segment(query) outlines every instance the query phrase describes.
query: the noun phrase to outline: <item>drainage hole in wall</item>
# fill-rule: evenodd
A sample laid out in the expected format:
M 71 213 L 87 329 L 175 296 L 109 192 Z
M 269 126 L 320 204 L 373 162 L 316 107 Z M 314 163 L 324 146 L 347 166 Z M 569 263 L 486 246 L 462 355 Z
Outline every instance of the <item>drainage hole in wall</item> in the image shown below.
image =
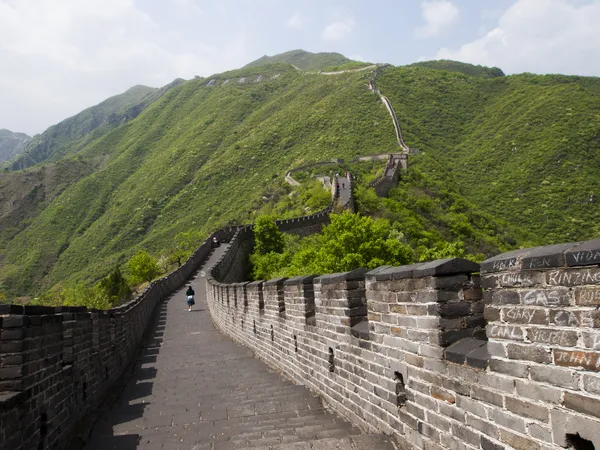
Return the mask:
M 396 386 L 395 385 L 396 397 L 396 406 L 401 407 L 405 405 L 406 399 L 405 383 L 402 374 L 396 371 L 394 374 L 394 379 Z
M 274 332 L 273 325 L 271 325 L 271 341 L 274 342 Z
M 244 321 L 242 318 L 241 322 L 241 326 L 243 330 L 244 328 Z
M 334 372 L 335 370 L 334 352 L 332 348 L 330 346 L 329 351 L 329 356 L 328 360 L 329 364 L 329 372 Z
M 253 324 L 253 331 L 255 335 L 257 334 L 256 323 L 254 319 Z
M 295 353 L 298 353 L 298 348 L 297 337 L 295 334 L 293 337 L 294 339 Z
M 594 444 L 590 441 L 581 437 L 578 432 L 575 434 L 567 434 L 566 439 L 569 449 L 580 450 L 595 450 Z

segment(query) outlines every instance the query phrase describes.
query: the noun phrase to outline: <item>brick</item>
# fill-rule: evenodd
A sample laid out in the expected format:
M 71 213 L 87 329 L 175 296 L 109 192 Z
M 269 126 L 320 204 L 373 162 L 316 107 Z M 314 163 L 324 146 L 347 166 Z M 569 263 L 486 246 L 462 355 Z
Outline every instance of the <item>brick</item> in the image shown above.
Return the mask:
M 501 319 L 501 309 L 497 307 L 486 305 L 485 309 L 484 310 L 484 318 L 489 322 L 499 322 Z
M 583 343 L 587 348 L 600 351 L 600 333 L 596 332 L 597 333 L 589 332 L 582 332 L 581 334 Z
M 503 429 L 499 429 L 499 437 L 500 441 L 506 443 L 511 447 L 517 450 L 540 450 L 540 446 L 538 443 L 527 437 L 515 434 Z
M 547 289 L 538 289 L 522 290 L 519 292 L 522 304 L 528 306 L 540 306 L 544 307 L 567 306 L 571 304 L 571 296 L 570 291 L 566 288 L 555 288 L 551 289 L 545 288 Z
M 521 378 L 527 378 L 529 371 L 529 364 L 520 362 L 502 360 L 498 359 L 492 358 L 489 363 L 491 371 L 513 376 Z
M 562 396 L 562 389 L 540 385 L 539 383 L 535 383 L 528 380 L 516 380 L 516 390 L 517 394 L 523 397 L 538 401 L 554 404 L 559 404 Z
M 11 328 L 7 329 L 2 329 L 0 332 L 0 338 L 2 341 L 17 340 L 22 339 L 23 337 L 23 329 L 21 328 Z
M 600 395 L 600 376 L 587 375 L 583 375 L 583 383 L 585 391 L 586 391 L 592 394 Z
M 560 366 L 578 368 L 580 367 L 586 370 L 600 372 L 600 352 L 589 352 L 577 351 L 554 349 L 553 352 L 555 363 Z
M 594 310 L 595 311 L 563 310 L 553 310 L 550 311 L 550 322 L 555 325 L 567 327 L 600 328 L 600 311 Z
M 509 290 L 503 290 L 485 291 L 483 297 L 486 305 L 500 305 L 519 304 L 521 303 L 521 299 L 517 291 Z
M 452 404 L 456 403 L 456 396 L 451 393 L 437 386 L 432 386 L 431 389 L 431 396 L 436 399 L 444 401 L 450 404 Z
M 516 307 L 502 308 L 502 320 L 507 323 L 516 324 L 549 324 L 549 317 L 548 310 L 544 309 L 518 306 Z
M 499 409 L 494 408 L 489 410 L 489 419 L 495 423 L 511 430 L 522 433 L 526 434 L 526 427 L 525 420 L 521 417 L 511 414 Z
M 503 407 L 503 397 L 501 394 L 491 391 L 485 387 L 477 386 L 473 386 L 471 390 L 471 395 L 474 399 L 479 400 L 498 406 Z
M 542 328 L 537 327 L 533 328 L 528 328 L 526 331 L 528 340 L 532 342 L 559 346 L 564 347 L 571 347 L 576 345 L 578 340 L 578 335 L 576 331 L 568 330 L 559 330 L 551 328 Z
M 577 390 L 579 385 L 579 374 L 572 371 L 551 366 L 531 366 L 530 371 L 531 380 L 549 383 L 549 384 L 566 388 Z
M 481 449 L 484 450 L 505 450 L 505 446 L 494 441 L 485 436 L 481 436 Z
M 549 412 L 548 408 L 518 399 L 511 397 L 506 397 L 505 401 L 505 405 L 508 410 L 516 414 L 538 420 L 541 422 L 547 423 L 549 419 Z
M 575 304 L 581 306 L 600 306 L 600 288 L 585 288 L 575 288 L 574 291 Z
M 510 340 L 517 341 L 524 341 L 524 329 L 520 327 L 516 326 L 510 326 L 495 324 L 488 324 L 486 328 L 486 333 L 489 339 L 493 339 L 493 338 Z
M 551 286 L 569 286 L 567 287 L 585 285 L 600 284 L 600 269 L 558 269 L 556 270 L 551 270 L 546 272 L 546 283 Z
M 526 360 L 541 363 L 548 363 L 552 362 L 552 357 L 549 351 L 543 348 L 533 345 L 521 345 L 509 343 L 507 346 L 507 355 L 509 359 L 520 360 Z
M 586 396 L 566 391 L 564 395 L 564 399 L 563 403 L 565 407 L 576 411 L 585 414 L 600 418 L 600 399 Z

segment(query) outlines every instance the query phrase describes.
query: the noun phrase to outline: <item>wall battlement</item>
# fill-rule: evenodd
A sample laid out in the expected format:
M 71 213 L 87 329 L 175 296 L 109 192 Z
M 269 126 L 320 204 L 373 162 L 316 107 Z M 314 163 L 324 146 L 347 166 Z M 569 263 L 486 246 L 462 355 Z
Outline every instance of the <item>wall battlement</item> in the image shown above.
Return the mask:
M 487 260 L 480 265 L 461 259 L 449 259 L 398 267 L 382 267 L 368 272 L 362 269 L 347 273 L 231 284 L 219 282 L 216 270 L 209 277 L 209 307 L 215 323 L 222 331 L 252 349 L 256 355 L 297 382 L 320 394 L 331 407 L 361 426 L 394 435 L 403 448 L 528 449 L 575 448 L 586 440 L 600 447 L 600 240 L 514 251 Z M 244 301 L 231 302 L 232 291 Z

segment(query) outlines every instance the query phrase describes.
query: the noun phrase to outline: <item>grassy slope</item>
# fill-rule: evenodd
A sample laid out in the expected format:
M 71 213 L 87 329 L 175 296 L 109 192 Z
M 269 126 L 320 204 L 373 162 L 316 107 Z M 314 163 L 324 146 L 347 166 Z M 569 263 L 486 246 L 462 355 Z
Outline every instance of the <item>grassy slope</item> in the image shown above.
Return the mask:
M 255 67 L 278 63 L 285 63 L 293 65 L 302 70 L 309 71 L 316 71 L 348 64 L 354 62 L 339 53 L 313 53 L 302 50 L 294 50 L 272 56 L 264 56 L 246 65 L 245 68 Z
M 291 166 L 337 156 L 353 157 L 360 154 L 384 152 L 394 148 L 393 129 L 384 106 L 365 88 L 369 73 L 349 74 L 333 77 L 300 74 L 288 65 L 225 74 L 229 77 L 254 74 L 258 71 L 266 75 L 281 73 L 279 78 L 261 83 L 233 84 L 206 88 L 204 80 L 193 80 L 170 92 L 133 121 L 114 130 L 81 151 L 81 157 L 95 157 L 110 153 L 111 159 L 103 169 L 83 179 L 66 190 L 10 243 L 7 253 L 8 264 L 3 272 L 4 282 L 14 291 L 29 292 L 68 278 L 94 279 L 105 273 L 111 265 L 141 247 L 156 251 L 163 250 L 177 232 L 192 229 L 210 230 L 246 215 L 252 203 L 259 202 L 264 189 Z
M 134 86 L 122 94 L 116 95 L 65 120 L 56 125 L 52 126 L 40 135 L 36 135 L 26 146 L 22 153 L 6 164 L 10 170 L 20 170 L 45 161 L 55 161 L 66 155 L 73 154 L 77 152 L 90 142 L 123 123 L 136 117 L 142 110 L 167 91 L 173 83 L 163 88 L 159 89 L 142 86 Z M 178 84 L 182 80 L 175 80 L 174 85 Z
M 600 230 L 597 225 L 600 213 L 595 196 L 599 193 L 600 157 L 596 150 L 600 141 L 600 80 L 593 78 L 524 75 L 487 79 L 466 76 L 456 73 L 429 70 L 417 67 L 389 68 L 378 77 L 377 84 L 393 103 L 409 144 L 432 156 L 440 165 L 440 170 L 426 174 L 434 179 L 449 177 L 458 190 L 482 210 L 533 233 L 533 241 L 543 244 L 570 241 L 596 237 Z M 594 202 L 588 202 L 594 192 Z

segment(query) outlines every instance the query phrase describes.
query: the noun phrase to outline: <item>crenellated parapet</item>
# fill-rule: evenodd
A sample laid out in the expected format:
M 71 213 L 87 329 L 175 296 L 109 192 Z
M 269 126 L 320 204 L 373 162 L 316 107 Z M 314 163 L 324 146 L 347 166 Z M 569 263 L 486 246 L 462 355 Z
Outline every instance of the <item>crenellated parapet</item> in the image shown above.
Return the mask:
M 346 273 L 253 282 L 240 287 L 248 299 L 248 307 L 218 301 L 228 285 L 210 279 L 209 307 L 215 323 L 222 331 L 251 348 L 257 356 L 297 382 L 312 388 L 333 408 L 360 426 L 393 435 L 403 448 L 528 449 L 579 448 L 586 443 L 600 444 L 600 240 L 591 242 L 526 249 L 504 254 L 479 264 L 462 259 L 449 259 L 398 267 L 382 267 L 371 271 L 359 270 Z

